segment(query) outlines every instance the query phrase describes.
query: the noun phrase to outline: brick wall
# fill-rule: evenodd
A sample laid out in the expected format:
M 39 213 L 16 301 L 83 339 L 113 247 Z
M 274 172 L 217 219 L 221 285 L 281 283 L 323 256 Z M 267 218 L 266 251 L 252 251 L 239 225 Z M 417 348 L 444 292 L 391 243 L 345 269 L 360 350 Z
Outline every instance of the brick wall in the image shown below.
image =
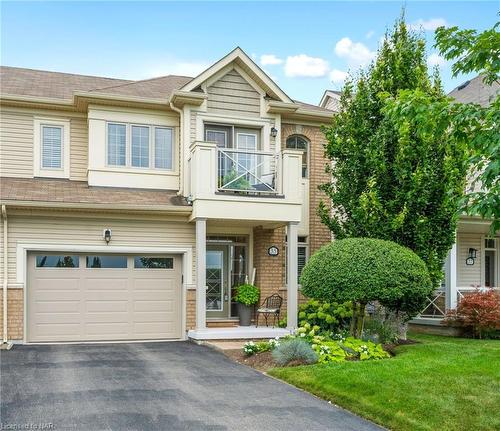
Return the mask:
M 254 266 L 256 270 L 256 274 L 255 285 L 261 289 L 261 301 L 272 294 L 277 293 L 285 299 L 286 299 L 285 275 L 285 228 L 271 229 L 265 229 L 258 227 L 253 229 L 253 248 Z M 274 257 L 268 255 L 268 248 L 273 245 L 279 247 L 279 255 Z M 286 311 L 286 300 L 284 300 L 282 309 L 285 316 Z M 262 325 L 264 321 L 259 321 Z
M 317 213 L 320 201 L 326 199 L 326 195 L 318 189 L 318 186 L 325 183 L 329 180 L 329 176 L 325 172 L 326 160 L 324 157 L 324 144 L 327 142 L 319 127 L 286 124 L 282 124 L 282 148 L 285 148 L 287 138 L 291 135 L 300 135 L 306 138 L 310 142 L 308 163 L 309 181 L 309 249 L 310 255 L 330 241 L 331 235 L 329 229 L 322 223 Z
M 186 330 L 195 329 L 196 325 L 196 290 L 187 290 L 186 301 Z
M 23 289 L 8 289 L 7 292 L 8 296 L 7 303 L 8 311 L 7 315 L 8 321 L 8 340 L 23 340 L 23 314 L 24 310 L 23 303 Z M 3 289 L 0 287 L 0 334 L 3 334 Z

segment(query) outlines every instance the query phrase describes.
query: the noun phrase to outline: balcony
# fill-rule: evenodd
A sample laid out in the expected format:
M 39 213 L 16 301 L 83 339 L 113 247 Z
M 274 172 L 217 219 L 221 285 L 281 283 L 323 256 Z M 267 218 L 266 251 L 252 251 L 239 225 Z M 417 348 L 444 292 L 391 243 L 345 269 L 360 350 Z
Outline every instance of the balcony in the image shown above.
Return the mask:
M 214 143 L 197 141 L 191 145 L 189 162 L 190 194 L 193 204 L 193 218 L 201 217 L 223 219 L 284 222 L 293 221 L 300 221 L 302 199 L 300 187 L 302 152 L 294 150 L 285 150 L 278 153 L 259 151 L 251 151 L 229 148 L 220 148 Z
M 217 148 L 218 182 L 218 192 L 228 192 L 261 194 L 266 193 L 277 194 L 277 183 L 276 185 L 278 155 L 272 153 L 258 152 L 252 152 L 241 150 L 221 148 Z

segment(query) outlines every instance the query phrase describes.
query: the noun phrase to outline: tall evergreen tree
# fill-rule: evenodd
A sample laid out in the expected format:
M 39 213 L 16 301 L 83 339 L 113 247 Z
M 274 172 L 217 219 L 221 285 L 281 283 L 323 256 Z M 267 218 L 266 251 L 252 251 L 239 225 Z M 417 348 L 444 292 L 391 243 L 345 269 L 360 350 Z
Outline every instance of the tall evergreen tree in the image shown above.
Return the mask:
M 328 226 L 336 238 L 366 237 L 390 240 L 410 248 L 426 262 L 435 287 L 441 281 L 443 262 L 454 241 L 459 202 L 464 193 L 466 166 L 466 145 L 450 145 L 446 128 L 435 128 L 430 132 L 418 129 L 418 123 L 396 121 L 386 110 L 386 100 L 405 90 L 417 90 L 434 101 L 446 100 L 437 72 L 430 77 L 426 61 L 425 40 L 417 33 L 408 29 L 402 16 L 387 35 L 373 64 L 345 84 L 341 97 L 339 113 L 333 117 L 332 124 L 324 129 L 327 140 L 325 153 L 330 162 L 327 168 L 333 181 L 320 187 L 331 200 L 320 204 L 319 213 L 324 224 Z

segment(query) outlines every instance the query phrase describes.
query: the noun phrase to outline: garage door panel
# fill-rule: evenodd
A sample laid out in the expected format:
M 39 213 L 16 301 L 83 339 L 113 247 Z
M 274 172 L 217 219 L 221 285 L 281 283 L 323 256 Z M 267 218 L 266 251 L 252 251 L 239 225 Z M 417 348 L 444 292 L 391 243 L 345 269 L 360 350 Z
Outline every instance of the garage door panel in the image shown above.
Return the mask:
M 80 301 L 70 300 L 60 300 L 56 301 L 48 300 L 50 301 L 40 300 L 35 301 L 36 310 L 37 314 L 42 313 L 80 313 Z
M 27 337 L 29 341 L 82 341 L 181 338 L 181 278 L 179 258 L 174 258 L 174 269 L 134 269 L 131 264 L 134 260 L 128 257 L 129 267 L 120 269 L 96 268 L 54 268 L 34 268 L 34 256 L 30 254 L 28 261 L 29 268 L 28 279 L 28 332 Z M 80 262 L 85 262 L 86 258 L 85 254 L 74 254 L 79 256 Z
M 87 300 L 85 303 L 85 309 L 87 313 L 98 312 L 127 312 L 129 307 L 129 301 L 125 300 L 106 300 Z
M 57 293 L 58 296 L 60 291 L 72 291 L 79 290 L 80 286 L 80 279 L 72 277 L 65 277 L 57 278 L 53 276 L 49 277 L 46 276 L 42 277 L 37 277 L 37 292 L 47 291 Z
M 89 323 L 85 324 L 85 331 L 86 335 L 93 336 L 98 336 L 102 335 L 107 336 L 110 340 L 109 336 L 114 336 L 122 338 L 128 338 L 129 334 L 129 322 L 107 322 L 105 323 Z
M 75 340 L 75 337 L 80 337 L 80 324 L 74 324 L 65 323 L 61 324 L 41 324 L 37 325 L 36 333 L 31 335 L 38 338 L 43 339 L 47 341 L 71 341 Z
M 87 291 L 95 291 L 99 292 L 104 289 L 110 291 L 115 290 L 122 291 L 128 289 L 128 285 L 129 279 L 125 277 L 118 278 L 115 274 L 115 279 L 110 275 L 105 277 L 85 277 Z
M 175 301 L 173 300 L 152 300 L 154 301 L 146 300 L 136 300 L 133 304 L 133 308 L 134 312 L 170 312 L 174 311 L 174 307 Z
M 171 337 L 177 337 L 177 328 L 170 322 L 165 321 L 163 322 L 139 322 L 134 324 L 134 332 L 137 338 L 142 338 L 150 334 L 156 334 L 156 337 L 161 338 L 161 334 L 165 333 L 170 334 Z

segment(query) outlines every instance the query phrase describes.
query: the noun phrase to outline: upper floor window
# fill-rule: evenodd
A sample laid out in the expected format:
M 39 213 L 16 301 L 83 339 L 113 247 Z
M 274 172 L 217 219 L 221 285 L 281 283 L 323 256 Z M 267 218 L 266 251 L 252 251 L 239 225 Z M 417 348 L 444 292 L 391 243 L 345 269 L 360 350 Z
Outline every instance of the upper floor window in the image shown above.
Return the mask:
M 35 118 L 34 123 L 34 176 L 44 177 L 69 178 L 70 148 L 70 121 L 63 119 Z
M 62 169 L 62 163 L 63 127 L 57 126 L 42 125 L 42 169 Z
M 303 151 L 302 162 L 302 177 L 307 179 L 308 173 L 308 165 L 307 161 L 308 157 L 307 152 L 308 154 L 308 141 L 303 137 L 298 135 L 294 135 L 287 138 L 286 143 L 286 149 L 295 149 Z
M 149 127 L 141 126 L 131 126 L 132 134 L 131 152 L 132 162 L 132 166 L 138 167 L 149 168 Z
M 167 169 L 171 170 L 173 167 L 173 133 L 172 129 L 168 128 L 159 127 L 155 127 L 155 167 L 162 169 Z
M 108 165 L 126 166 L 126 125 L 122 124 L 108 124 Z
M 119 123 L 107 123 L 107 157 L 108 165 L 115 166 L 128 166 L 140 168 L 151 168 L 169 170 L 173 170 L 173 163 L 174 153 L 173 140 L 174 134 L 172 128 L 156 126 L 123 124 Z

